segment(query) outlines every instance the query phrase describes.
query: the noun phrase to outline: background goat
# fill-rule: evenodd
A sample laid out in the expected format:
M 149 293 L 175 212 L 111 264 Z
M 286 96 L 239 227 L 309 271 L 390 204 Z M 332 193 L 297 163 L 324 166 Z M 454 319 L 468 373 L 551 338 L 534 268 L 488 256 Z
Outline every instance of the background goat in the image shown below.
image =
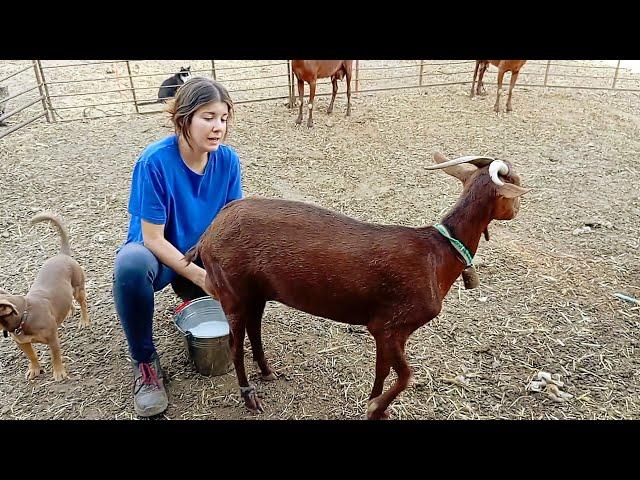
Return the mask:
M 296 124 L 302 123 L 303 112 L 304 82 L 309 83 L 309 101 L 308 108 L 309 112 L 308 123 L 308 127 L 313 127 L 313 122 L 312 115 L 317 79 L 320 78 L 331 77 L 333 87 L 331 101 L 327 110 L 328 114 L 332 113 L 335 98 L 338 90 L 337 81 L 346 76 L 347 92 L 347 116 L 351 115 L 351 106 L 350 102 L 351 94 L 350 83 L 352 75 L 352 64 L 353 60 L 292 60 L 292 69 L 297 79 L 300 106 L 299 107 L 299 114 L 296 120 Z
M 474 97 L 474 87 L 476 80 L 476 76 L 479 72 L 476 94 L 481 95 L 486 94 L 483 83 L 483 76 L 490 63 L 499 68 L 497 79 L 497 93 L 496 102 L 494 106 L 494 110 L 497 114 L 500 110 L 500 98 L 502 90 L 503 79 L 505 72 L 511 72 L 510 84 L 506 108 L 507 113 L 512 111 L 511 101 L 512 97 L 512 92 L 518 77 L 520 70 L 526 62 L 526 60 L 476 60 L 476 62 L 470 97 Z
M 238 383 L 247 408 L 253 411 L 263 411 L 262 402 L 249 384 L 245 370 L 243 345 L 246 328 L 250 341 L 254 360 L 258 363 L 263 380 L 272 380 L 277 377 L 265 359 L 261 337 L 261 322 L 266 301 L 273 300 L 314 315 L 350 324 L 366 325 L 376 341 L 375 381 L 369 398 L 367 417 L 373 419 L 388 418 L 388 405 L 409 385 L 411 373 L 405 354 L 405 344 L 411 333 L 439 314 L 445 296 L 466 265 L 450 242 L 432 226 L 420 228 L 365 223 L 338 213 L 305 203 L 285 200 L 250 197 L 229 203 L 218 215 L 193 249 L 184 256 L 189 262 L 200 256 L 207 273 L 207 287 L 220 301 L 231 327 L 231 347 Z M 463 157 L 449 161 L 439 153 L 434 155 L 437 165 L 427 168 L 441 168 L 464 183 L 464 190 L 457 203 L 440 223 L 474 255 L 481 235 L 493 219 L 507 220 L 515 217 L 519 208 L 519 197 L 530 190 L 520 187 L 519 175 L 505 162 L 484 157 Z M 392 367 L 399 378 L 383 395 L 383 386 Z

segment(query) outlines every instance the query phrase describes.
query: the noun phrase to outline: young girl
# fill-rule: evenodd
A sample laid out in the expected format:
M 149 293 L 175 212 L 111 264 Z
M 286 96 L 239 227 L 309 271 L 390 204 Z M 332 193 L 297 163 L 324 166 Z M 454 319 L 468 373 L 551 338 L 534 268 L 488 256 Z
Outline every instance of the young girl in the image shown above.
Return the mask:
M 233 103 L 227 91 L 221 84 L 206 78 L 193 78 L 180 87 L 175 98 L 168 108 L 175 130 L 175 134 L 151 144 L 141 154 L 134 167 L 128 209 L 131 217 L 126 241 L 116 254 L 113 278 L 113 291 L 115 306 L 129 346 L 134 372 L 134 407 L 137 415 L 146 417 L 160 414 L 166 410 L 168 403 L 161 366 L 152 340 L 152 326 L 154 310 L 154 293 L 171 283 L 173 289 L 183 300 L 205 296 L 205 271 L 200 264 L 185 264 L 183 254 L 195 244 L 220 210 L 228 203 L 242 197 L 240 162 L 237 153 L 223 142 L 227 134 L 227 125 L 233 114 Z

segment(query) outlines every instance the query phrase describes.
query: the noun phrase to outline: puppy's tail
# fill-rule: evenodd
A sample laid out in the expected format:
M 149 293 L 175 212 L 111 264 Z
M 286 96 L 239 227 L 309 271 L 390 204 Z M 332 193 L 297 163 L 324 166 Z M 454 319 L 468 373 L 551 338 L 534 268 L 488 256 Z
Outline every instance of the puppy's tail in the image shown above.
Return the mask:
M 47 221 L 51 223 L 56 227 L 61 238 L 61 253 L 67 255 L 71 255 L 68 233 L 62 222 L 60 218 L 53 214 L 48 212 L 44 212 L 36 215 L 31 219 L 30 224 L 34 224 L 40 222 Z

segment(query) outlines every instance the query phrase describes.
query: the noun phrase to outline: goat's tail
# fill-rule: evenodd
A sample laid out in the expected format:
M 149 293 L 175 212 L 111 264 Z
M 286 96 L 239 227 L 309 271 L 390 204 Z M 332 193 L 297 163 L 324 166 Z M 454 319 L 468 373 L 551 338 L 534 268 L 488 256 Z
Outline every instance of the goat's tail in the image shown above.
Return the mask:
M 199 252 L 200 242 L 198 242 L 185 253 L 184 258 L 184 259 L 188 264 L 193 262 L 199 258 Z
M 220 300 L 219 296 L 221 291 L 228 291 L 232 296 L 238 298 L 234 289 L 233 289 L 220 265 L 214 261 L 211 266 L 211 275 L 207 271 L 207 277 L 208 287 L 211 289 L 213 298 Z M 198 243 L 189 249 L 185 254 L 183 258 L 187 263 L 191 263 L 198 259 L 200 255 L 200 243 L 198 240 Z
M 29 223 L 32 225 L 39 222 L 47 221 L 54 225 L 58 231 L 61 238 L 61 246 L 60 253 L 67 255 L 71 255 L 68 233 L 61 220 L 58 216 L 48 212 L 44 212 L 34 216 Z

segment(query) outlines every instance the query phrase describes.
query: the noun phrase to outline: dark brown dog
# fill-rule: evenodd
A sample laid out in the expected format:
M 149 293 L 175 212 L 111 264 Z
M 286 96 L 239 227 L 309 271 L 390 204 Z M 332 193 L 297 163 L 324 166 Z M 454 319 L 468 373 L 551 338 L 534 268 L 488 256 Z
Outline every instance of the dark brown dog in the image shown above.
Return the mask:
M 0 288 L 0 325 L 4 331 L 4 336 L 8 332 L 28 358 L 30 363 L 24 378 L 32 379 L 43 372 L 32 343 L 43 343 L 49 346 L 51 353 L 54 380 L 59 381 L 68 376 L 62 361 L 59 338 L 57 332 L 60 325 L 67 316 L 74 313 L 73 298 L 77 300 L 81 308 L 80 326 L 89 326 L 89 321 L 86 300 L 84 271 L 77 261 L 70 256 L 70 247 L 67 232 L 59 218 L 49 213 L 43 213 L 32 217 L 31 224 L 43 221 L 50 221 L 57 229 L 61 238 L 61 252 L 44 263 L 28 293 L 24 295 L 12 295 Z

